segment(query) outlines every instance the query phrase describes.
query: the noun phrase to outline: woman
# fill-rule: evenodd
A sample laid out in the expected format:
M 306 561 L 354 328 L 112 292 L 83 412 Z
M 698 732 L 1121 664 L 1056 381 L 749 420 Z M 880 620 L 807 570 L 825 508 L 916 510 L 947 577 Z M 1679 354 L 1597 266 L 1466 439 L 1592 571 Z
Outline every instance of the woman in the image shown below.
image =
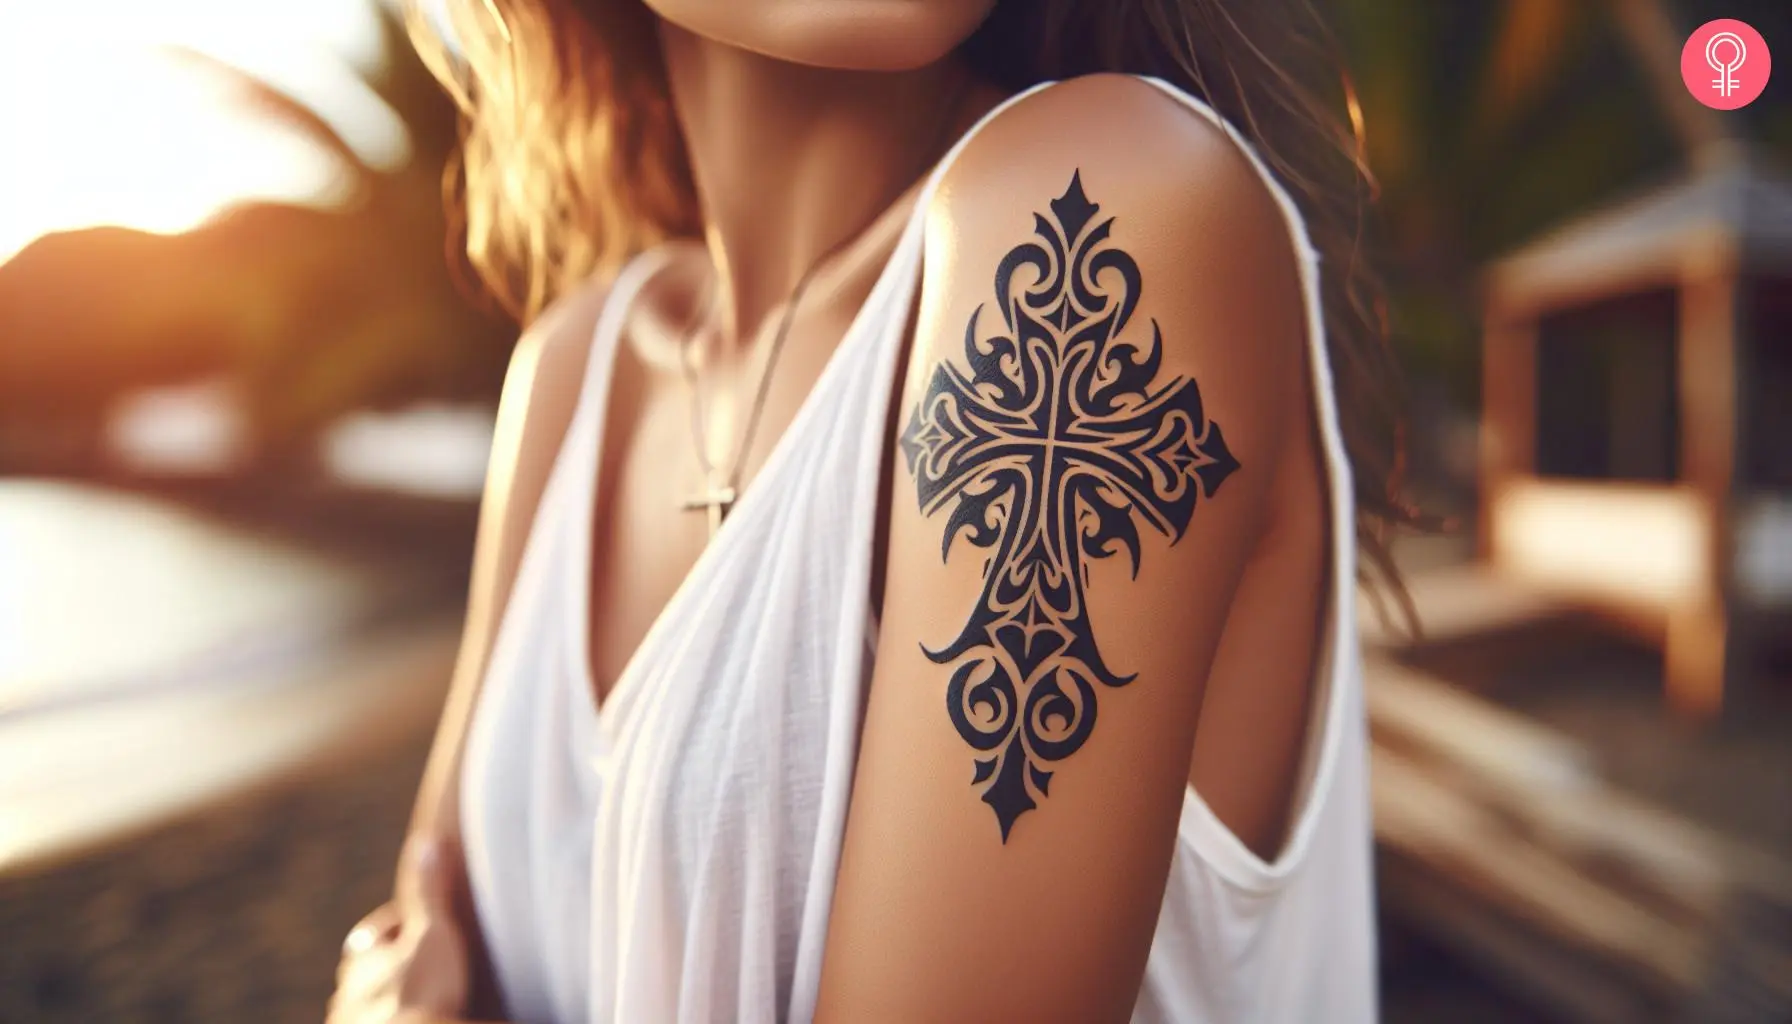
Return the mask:
M 347 942 L 332 1021 L 1371 1021 L 1375 1011 L 1364 727 L 1352 596 L 1357 541 L 1392 519 L 1375 395 L 1388 372 L 1355 248 L 1363 182 L 1348 139 L 1294 73 L 1324 67 L 1305 0 L 840 0 L 464 0 L 452 10 L 460 52 L 436 64 L 469 113 L 464 179 L 470 252 L 489 283 L 530 321 L 505 388 L 463 658 L 400 868 L 398 895 Z

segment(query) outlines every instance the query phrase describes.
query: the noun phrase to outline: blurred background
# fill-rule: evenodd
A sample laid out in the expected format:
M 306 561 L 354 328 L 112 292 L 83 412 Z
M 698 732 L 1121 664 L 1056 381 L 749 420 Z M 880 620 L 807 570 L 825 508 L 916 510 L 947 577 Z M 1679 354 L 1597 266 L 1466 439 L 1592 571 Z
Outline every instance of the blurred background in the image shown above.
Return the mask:
M 0 3 L 0 1022 L 319 1020 L 345 930 L 383 896 L 453 654 L 494 403 L 515 327 L 476 300 L 451 240 L 440 189 L 456 119 L 380 0 Z M 1387 1019 L 1391 1021 L 1792 1021 L 1792 75 L 1743 111 L 1718 114 L 1691 101 L 1677 72 L 1686 34 L 1712 17 L 1743 18 L 1792 60 L 1792 5 L 1779 0 L 1324 0 L 1352 65 L 1385 222 L 1375 248 L 1388 276 L 1394 340 L 1408 369 L 1412 492 L 1445 529 L 1397 545 L 1424 632 L 1417 638 L 1366 615 Z

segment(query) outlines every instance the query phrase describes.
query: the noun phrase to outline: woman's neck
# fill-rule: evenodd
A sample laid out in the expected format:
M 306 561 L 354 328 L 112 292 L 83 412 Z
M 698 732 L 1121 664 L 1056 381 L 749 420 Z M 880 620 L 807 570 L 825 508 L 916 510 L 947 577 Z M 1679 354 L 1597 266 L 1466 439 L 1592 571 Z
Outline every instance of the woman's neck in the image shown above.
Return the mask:
M 767 315 L 786 300 L 801 276 L 832 249 L 860 234 L 939 153 L 948 106 L 962 90 L 968 73 L 951 62 L 900 73 L 849 72 L 796 65 L 708 40 L 664 22 L 661 31 L 673 102 L 684 132 L 710 253 L 718 274 L 715 308 L 723 338 L 751 339 Z

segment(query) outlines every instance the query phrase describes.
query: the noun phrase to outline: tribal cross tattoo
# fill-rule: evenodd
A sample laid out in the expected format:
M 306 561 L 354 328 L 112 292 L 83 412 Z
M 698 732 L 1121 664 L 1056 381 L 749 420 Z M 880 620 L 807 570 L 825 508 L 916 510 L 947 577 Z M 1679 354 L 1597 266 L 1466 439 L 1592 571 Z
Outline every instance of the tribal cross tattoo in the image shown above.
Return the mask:
M 1015 246 L 1001 259 L 993 283 L 1005 331 L 979 338 L 980 304 L 967 323 L 963 348 L 969 372 L 944 359 L 934 368 L 927 392 L 898 438 L 925 517 L 952 505 L 942 541 L 942 560 L 962 533 L 972 546 L 994 550 L 983 568 L 983 589 L 959 636 L 941 649 L 922 648 L 935 664 L 956 664 L 947 689 L 947 712 L 960 735 L 975 751 L 973 781 L 995 813 L 1005 844 L 1016 820 L 1048 795 L 1053 766 L 1081 748 L 1096 725 L 1096 683 L 1119 688 L 1135 677 L 1112 672 L 1098 650 L 1087 611 L 1088 561 L 1126 551 L 1135 578 L 1141 551 L 1137 520 L 1176 543 L 1184 533 L 1199 498 L 1210 498 L 1239 464 L 1227 448 L 1219 424 L 1206 418 L 1196 382 L 1181 376 L 1158 380 L 1163 338 L 1154 319 L 1146 347 L 1122 339 L 1139 301 L 1142 280 L 1135 260 L 1109 240 L 1114 218 L 1095 221 L 1100 208 L 1085 196 L 1078 172 L 1047 214 L 1034 214 L 1035 238 Z

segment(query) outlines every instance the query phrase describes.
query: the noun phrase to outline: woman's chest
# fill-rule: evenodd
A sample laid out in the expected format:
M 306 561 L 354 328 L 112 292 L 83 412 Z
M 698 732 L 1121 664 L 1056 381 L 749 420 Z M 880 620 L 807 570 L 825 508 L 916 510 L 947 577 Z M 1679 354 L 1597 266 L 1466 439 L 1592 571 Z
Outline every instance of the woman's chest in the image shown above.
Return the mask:
M 601 700 L 619 677 L 641 642 L 699 558 L 708 540 L 707 510 L 694 504 L 711 489 L 693 455 L 689 411 L 676 393 L 664 387 L 628 387 L 633 382 L 623 378 L 610 411 L 612 429 L 606 431 L 590 524 L 590 562 L 568 570 L 584 573 L 590 596 L 586 623 L 591 675 Z
M 777 448 L 812 446 L 817 439 L 795 436 L 792 429 L 816 388 L 848 318 L 821 308 L 811 322 L 793 331 L 776 364 L 763 367 L 764 353 L 746 353 L 733 364 L 702 373 L 650 364 L 624 338 L 606 407 L 590 523 L 588 622 L 590 669 L 600 700 L 624 673 L 640 645 L 691 574 L 720 525 L 755 488 L 786 488 L 790 481 L 761 480 L 761 472 Z M 755 494 L 754 502 L 787 503 L 792 496 Z

